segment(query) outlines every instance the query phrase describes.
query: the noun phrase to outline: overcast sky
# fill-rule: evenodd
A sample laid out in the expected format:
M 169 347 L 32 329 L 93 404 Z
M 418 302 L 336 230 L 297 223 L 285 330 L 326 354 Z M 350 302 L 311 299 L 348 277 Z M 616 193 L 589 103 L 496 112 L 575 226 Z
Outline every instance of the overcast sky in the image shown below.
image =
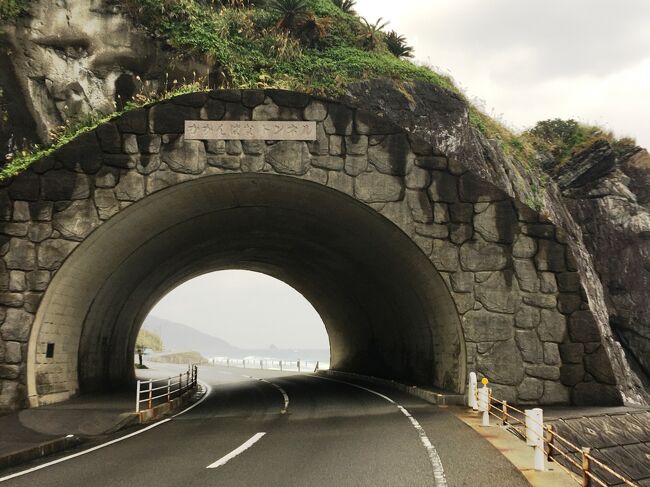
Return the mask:
M 650 0 L 410 0 L 357 0 L 357 13 L 374 22 L 379 16 L 391 22 L 388 27 L 404 35 L 416 50 L 416 59 L 434 66 L 453 77 L 469 96 L 483 101 L 488 112 L 498 116 L 513 128 L 525 128 L 540 120 L 557 117 L 572 118 L 605 126 L 619 135 L 633 135 L 642 146 L 650 147 Z
M 243 348 L 268 348 L 272 343 L 280 348 L 329 349 L 329 343 L 323 323 L 311 304 L 295 290 L 281 281 L 263 274 L 248 271 L 232 270 L 207 274 L 191 280 L 178 287 L 161 300 L 150 313 L 156 316 L 184 324 L 227 341 L 231 344 Z
M 573 118 L 605 126 L 620 135 L 633 135 L 642 146 L 650 147 L 650 0 L 644 0 L 378 0 L 357 0 L 357 12 L 374 22 L 379 16 L 390 21 L 389 27 L 406 36 L 416 50 L 416 59 L 451 75 L 470 97 L 482 100 L 488 113 L 496 115 L 513 128 L 522 130 L 539 120 L 558 117 Z M 229 271 L 204 276 L 187 283 L 168 295 L 153 311 L 156 316 L 184 323 L 243 347 L 267 347 L 272 343 L 280 347 L 303 348 L 328 348 L 328 343 L 324 328 L 316 312 L 297 292 L 280 282 L 263 275 L 239 271 Z

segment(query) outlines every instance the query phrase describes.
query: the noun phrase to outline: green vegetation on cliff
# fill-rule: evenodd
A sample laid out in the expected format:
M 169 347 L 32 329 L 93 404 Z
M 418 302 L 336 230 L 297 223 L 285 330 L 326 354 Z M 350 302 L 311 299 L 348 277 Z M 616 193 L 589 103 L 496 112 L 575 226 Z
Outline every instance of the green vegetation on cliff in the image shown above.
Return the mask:
M 387 24 L 380 19 L 373 23 L 361 18 L 354 12 L 354 0 L 112 0 L 153 36 L 164 41 L 177 52 L 179 57 L 193 57 L 213 67 L 208 80 L 168 80 L 166 93 L 142 94 L 126 106 L 125 110 L 184 92 L 211 86 L 246 89 L 281 88 L 337 97 L 352 83 L 373 78 L 391 78 L 398 84 L 421 80 L 451 90 L 468 102 L 470 122 L 488 138 L 500 140 L 504 152 L 520 161 L 525 169 L 540 175 L 539 161 L 551 157 L 555 166 L 561 165 L 574 153 L 600 137 L 608 139 L 613 146 L 634 144 L 630 139 L 617 140 L 611 133 L 572 121 L 553 120 L 542 122 L 524 134 L 517 134 L 470 103 L 448 77 L 409 61 L 413 51 L 405 38 L 394 31 L 384 32 Z M 119 114 L 97 116 L 69 127 L 65 127 L 52 137 L 53 143 L 48 147 L 18 152 L 0 171 L 0 181 L 13 176 L 74 138 Z M 30 0 L 0 0 L 0 17 L 10 20 L 26 13 Z

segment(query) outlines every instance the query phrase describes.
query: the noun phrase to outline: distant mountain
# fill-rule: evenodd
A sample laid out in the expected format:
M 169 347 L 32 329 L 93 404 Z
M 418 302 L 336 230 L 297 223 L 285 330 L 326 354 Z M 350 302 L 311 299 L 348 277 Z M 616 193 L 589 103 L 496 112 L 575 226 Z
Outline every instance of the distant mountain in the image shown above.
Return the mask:
M 280 349 L 273 345 L 267 349 L 243 349 L 232 345 L 221 339 L 197 330 L 187 325 L 166 320 L 155 316 L 149 315 L 144 322 L 142 328 L 153 332 L 161 336 L 164 350 L 168 351 L 181 352 L 195 351 L 207 358 L 219 356 L 223 357 L 240 358 L 251 356 L 291 360 L 299 359 L 329 361 L 329 350 L 309 349 Z

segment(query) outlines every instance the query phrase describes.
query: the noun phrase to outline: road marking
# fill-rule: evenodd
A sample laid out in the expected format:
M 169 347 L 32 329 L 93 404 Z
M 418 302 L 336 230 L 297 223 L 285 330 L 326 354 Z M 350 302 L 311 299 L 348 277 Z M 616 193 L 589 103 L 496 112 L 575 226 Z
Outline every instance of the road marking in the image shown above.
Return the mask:
M 380 397 L 396 406 L 403 415 L 407 417 L 418 434 L 421 442 L 426 450 L 433 469 L 434 479 L 434 485 L 437 487 L 447 487 L 446 478 L 441 460 L 435 448 L 428 437 L 425 431 L 419 423 L 409 412 L 409 411 L 389 397 L 376 391 L 357 384 L 332 378 L 313 375 L 316 378 L 336 382 L 360 389 Z
M 228 462 L 242 453 L 253 446 L 257 442 L 267 433 L 264 432 L 259 432 L 254 435 L 249 439 L 237 448 L 226 455 L 220 459 L 205 468 L 212 469 L 217 468 L 224 465 Z
M 138 435 L 157 427 L 170 421 L 174 418 L 187 412 L 202 403 L 210 394 L 212 389 L 209 385 L 201 381 L 198 381 L 206 388 L 206 392 L 200 400 L 182 411 L 169 418 L 162 420 L 144 428 L 132 433 L 71 455 L 22 471 L 0 478 L 0 483 L 55 465 L 87 454 L 98 450 L 122 441 Z
M 270 381 L 263 379 L 247 375 L 243 375 L 244 377 L 262 382 L 270 385 L 274 387 L 282 394 L 284 401 L 284 406 L 281 410 L 281 414 L 286 414 L 288 411 L 289 403 L 289 399 L 288 395 L 284 389 L 280 386 Z

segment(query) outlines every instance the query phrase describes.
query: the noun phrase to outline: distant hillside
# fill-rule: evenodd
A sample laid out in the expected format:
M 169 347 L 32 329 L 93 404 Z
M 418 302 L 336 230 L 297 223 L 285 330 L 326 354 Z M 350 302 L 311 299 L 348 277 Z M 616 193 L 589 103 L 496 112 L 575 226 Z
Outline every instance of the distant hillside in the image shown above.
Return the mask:
M 219 338 L 204 333 L 184 324 L 174 322 L 150 315 L 145 320 L 142 329 L 152 331 L 162 337 L 164 351 L 182 352 L 195 351 L 206 357 L 212 357 L 219 356 L 237 358 L 251 356 L 292 360 L 299 359 L 329 361 L 329 350 L 303 349 L 282 349 L 272 346 L 267 349 L 245 349 L 234 346 Z

